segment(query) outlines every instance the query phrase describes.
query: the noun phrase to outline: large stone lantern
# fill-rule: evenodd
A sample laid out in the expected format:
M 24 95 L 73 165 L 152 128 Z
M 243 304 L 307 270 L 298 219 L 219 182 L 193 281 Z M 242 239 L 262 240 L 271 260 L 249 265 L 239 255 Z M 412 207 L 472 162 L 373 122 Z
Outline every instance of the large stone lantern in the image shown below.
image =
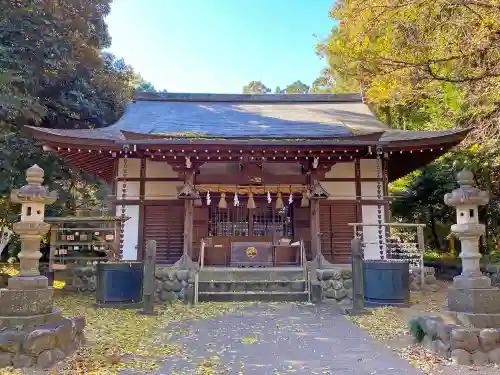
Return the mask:
M 38 165 L 34 165 L 26 171 L 26 181 L 29 183 L 18 189 L 11 192 L 11 202 L 21 204 L 21 217 L 20 222 L 15 223 L 13 227 L 14 231 L 20 235 L 21 243 L 21 251 L 18 256 L 20 260 L 20 277 L 35 277 L 40 275 L 39 270 L 39 260 L 42 255 L 39 250 L 41 237 L 49 231 L 50 225 L 44 222 L 44 218 L 45 206 L 54 203 L 57 198 L 57 192 L 49 192 L 47 188 L 41 185 L 43 181 L 44 171 Z
M 452 225 L 451 230 L 461 241 L 461 250 L 460 257 L 462 260 L 462 273 L 453 280 L 456 287 L 490 287 L 491 283 L 490 279 L 482 275 L 480 268 L 479 238 L 485 233 L 485 225 L 479 223 L 478 216 L 478 207 L 489 203 L 489 194 L 473 186 L 474 182 L 473 174 L 469 170 L 465 169 L 457 174 L 457 180 L 460 187 L 445 195 L 444 200 L 446 204 L 456 208 L 456 224 Z
M 457 223 L 451 226 L 451 231 L 461 240 L 462 273 L 454 278 L 453 283 L 448 290 L 448 307 L 450 312 L 455 313 L 457 318 L 465 325 L 480 328 L 500 327 L 500 289 L 491 286 L 491 279 L 481 273 L 480 266 L 479 239 L 485 232 L 485 226 L 478 221 L 478 207 L 487 204 L 490 200 L 487 192 L 474 187 L 473 174 L 465 168 L 456 176 L 460 187 L 445 195 L 444 200 L 447 205 L 456 207 L 457 217 Z

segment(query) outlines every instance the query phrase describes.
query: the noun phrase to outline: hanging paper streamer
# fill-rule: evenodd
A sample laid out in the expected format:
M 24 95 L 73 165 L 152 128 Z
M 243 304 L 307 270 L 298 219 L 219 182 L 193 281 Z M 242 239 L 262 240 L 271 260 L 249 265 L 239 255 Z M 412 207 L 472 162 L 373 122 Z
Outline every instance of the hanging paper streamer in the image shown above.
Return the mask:
M 267 195 L 267 201 L 269 205 L 272 201 L 270 192 L 268 190 Z
M 317 169 L 319 164 L 319 157 L 315 157 L 313 160 L 312 168 L 313 167 L 315 169 Z
M 293 195 L 294 194 L 290 193 L 288 201 L 289 204 L 292 204 L 293 202 Z
M 210 192 L 208 190 L 206 197 L 206 202 L 208 206 L 211 204 Z
M 240 203 L 239 201 L 237 192 L 235 192 L 234 199 L 233 203 L 235 207 L 238 207 Z
M 189 156 L 186 156 L 186 157 L 185 161 L 186 160 L 185 164 L 187 169 L 190 169 L 192 165 L 191 161 Z

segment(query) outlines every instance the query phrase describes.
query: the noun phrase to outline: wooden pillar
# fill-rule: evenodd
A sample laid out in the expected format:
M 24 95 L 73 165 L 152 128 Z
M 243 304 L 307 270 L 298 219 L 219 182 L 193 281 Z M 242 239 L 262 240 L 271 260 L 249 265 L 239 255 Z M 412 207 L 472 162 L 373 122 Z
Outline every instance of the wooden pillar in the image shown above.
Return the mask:
M 183 255 L 189 256 L 192 260 L 193 252 L 193 248 L 192 250 L 193 242 L 193 228 L 194 206 L 194 200 L 190 199 L 186 199 L 185 202 L 184 228 L 184 232 Z M 185 182 L 190 181 L 189 182 L 193 183 L 194 179 L 194 174 L 189 172 L 185 176 Z
M 184 236 L 183 253 L 191 258 L 192 258 L 193 254 L 193 248 L 192 250 L 193 242 L 193 224 L 194 204 L 193 200 L 190 199 L 185 201 L 185 206 L 184 229 Z
M 318 255 L 322 255 L 321 248 L 320 234 L 319 215 L 319 199 L 312 199 L 310 200 L 311 236 L 311 249 L 313 260 Z

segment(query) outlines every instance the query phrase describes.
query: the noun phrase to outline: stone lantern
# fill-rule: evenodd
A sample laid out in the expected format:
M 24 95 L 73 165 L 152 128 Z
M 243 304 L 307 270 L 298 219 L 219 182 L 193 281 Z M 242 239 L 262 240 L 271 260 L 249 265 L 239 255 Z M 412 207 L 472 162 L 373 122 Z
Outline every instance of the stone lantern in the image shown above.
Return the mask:
M 461 241 L 461 250 L 460 257 L 462 260 L 462 274 L 456 277 L 453 284 L 458 287 L 490 287 L 491 283 L 490 279 L 482 275 L 479 262 L 481 257 L 479 250 L 479 237 L 485 233 L 485 225 L 479 223 L 478 216 L 478 207 L 489 203 L 489 195 L 486 191 L 482 191 L 474 186 L 473 174 L 469 170 L 465 169 L 457 174 L 457 180 L 460 187 L 445 195 L 444 200 L 446 204 L 456 208 L 456 224 L 452 225 L 451 230 Z
M 38 165 L 34 165 L 27 170 L 26 175 L 26 181 L 29 183 L 18 189 L 11 192 L 11 202 L 21 204 L 21 217 L 20 221 L 14 224 L 13 228 L 16 233 L 20 235 L 21 243 L 21 251 L 18 256 L 20 260 L 20 277 L 33 277 L 40 276 L 39 269 L 39 260 L 42 255 L 39 250 L 41 237 L 49 231 L 50 225 L 44 222 L 44 218 L 45 206 L 54 203 L 57 198 L 57 192 L 49 192 L 47 188 L 41 185 L 43 181 L 44 171 Z
M 448 290 L 448 307 L 450 312 L 455 313 L 458 319 L 465 325 L 480 328 L 500 327 L 500 289 L 492 287 L 490 278 L 483 275 L 480 269 L 479 239 L 485 232 L 485 225 L 480 223 L 478 219 L 478 207 L 487 204 L 489 200 L 489 193 L 474 187 L 473 173 L 464 168 L 456 177 L 460 187 L 444 196 L 444 201 L 448 206 L 456 207 L 457 217 L 457 223 L 451 226 L 451 231 L 461 240 L 462 273 L 454 278 L 453 283 Z

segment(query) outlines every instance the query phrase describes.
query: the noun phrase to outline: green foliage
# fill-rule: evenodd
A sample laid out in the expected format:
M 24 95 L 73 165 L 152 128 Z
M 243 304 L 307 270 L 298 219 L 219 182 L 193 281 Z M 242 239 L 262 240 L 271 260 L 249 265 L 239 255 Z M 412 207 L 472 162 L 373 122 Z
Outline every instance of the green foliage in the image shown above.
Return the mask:
M 289 94 L 308 94 L 310 91 L 310 87 L 299 80 L 285 87 L 284 92 L 284 93 Z
M 263 81 L 251 81 L 251 82 L 244 86 L 243 89 L 243 93 L 246 94 L 266 94 L 271 92 L 271 89 L 266 86 L 261 82 Z
M 71 214 L 83 205 L 89 208 L 100 206 L 107 192 L 103 183 L 88 175 L 74 171 L 63 160 L 42 151 L 41 145 L 33 140 L 21 137 L 24 125 L 37 125 L 52 128 L 90 128 L 106 126 L 115 122 L 121 114 L 134 89 L 154 90 L 153 86 L 146 81 L 121 59 L 103 51 L 111 42 L 105 21 L 110 9 L 111 0 L 14 0 L 0 2 L 0 39 L 2 43 L 0 47 L 0 226 L 9 226 L 18 219 L 19 207 L 11 205 L 9 197 L 11 190 L 25 185 L 25 170 L 35 163 L 45 169 L 45 182 L 51 189 L 59 191 L 59 200 L 46 210 L 48 216 Z
M 426 334 L 425 333 L 421 327 L 419 323 L 417 318 L 414 318 L 410 320 L 409 325 L 410 332 L 415 341 L 419 343 L 422 342 Z

